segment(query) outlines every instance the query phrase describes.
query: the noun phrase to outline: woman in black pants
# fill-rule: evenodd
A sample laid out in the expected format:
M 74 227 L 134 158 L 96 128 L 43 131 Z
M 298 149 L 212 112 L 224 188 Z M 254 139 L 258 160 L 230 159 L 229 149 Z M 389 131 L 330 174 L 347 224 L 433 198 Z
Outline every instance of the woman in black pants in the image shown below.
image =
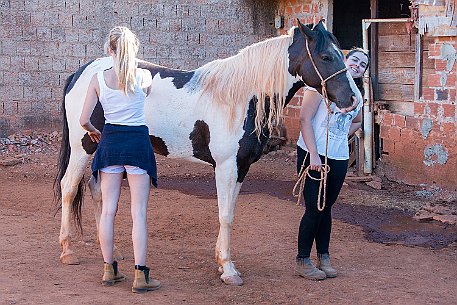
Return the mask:
M 364 101 L 360 100 L 355 106 L 345 109 L 339 109 L 333 103 L 330 107 L 332 112 L 329 116 L 324 99 L 317 91 L 311 88 L 305 88 L 300 113 L 300 135 L 297 145 L 297 168 L 299 172 L 303 164 L 310 169 L 310 173 L 314 178 L 319 178 L 326 151 L 326 144 L 327 122 L 328 120 L 328 150 L 327 154 L 330 171 L 327 175 L 325 208 L 320 212 L 317 206 L 320 182 L 307 177 L 304 192 L 304 197 L 306 209 L 300 223 L 298 239 L 298 251 L 295 270 L 302 277 L 315 280 L 319 280 L 337 276 L 337 271 L 330 265 L 329 247 L 332 221 L 331 214 L 331 209 L 338 196 L 344 181 L 347 170 L 349 155 L 347 138 L 361 127 L 361 109 Z M 367 54 L 361 49 L 353 49 L 346 57 L 346 65 L 348 72 L 354 79 L 360 91 L 363 92 L 360 79 L 368 66 L 369 59 Z M 315 240 L 318 260 L 317 267 L 313 265 L 310 259 L 310 253 Z

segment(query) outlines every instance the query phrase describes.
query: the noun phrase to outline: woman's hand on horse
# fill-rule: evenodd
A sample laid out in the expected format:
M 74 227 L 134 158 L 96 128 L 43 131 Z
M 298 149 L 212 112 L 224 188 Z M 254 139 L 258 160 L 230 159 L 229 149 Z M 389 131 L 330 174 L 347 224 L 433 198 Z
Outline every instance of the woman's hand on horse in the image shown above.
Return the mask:
M 318 154 L 310 154 L 310 164 L 309 166 L 310 170 L 314 170 L 320 172 L 322 169 L 322 163 L 320 158 Z
M 88 134 L 90 138 L 93 141 L 91 142 L 99 143 L 100 139 L 101 133 L 99 130 L 95 129 L 94 131 L 88 131 Z

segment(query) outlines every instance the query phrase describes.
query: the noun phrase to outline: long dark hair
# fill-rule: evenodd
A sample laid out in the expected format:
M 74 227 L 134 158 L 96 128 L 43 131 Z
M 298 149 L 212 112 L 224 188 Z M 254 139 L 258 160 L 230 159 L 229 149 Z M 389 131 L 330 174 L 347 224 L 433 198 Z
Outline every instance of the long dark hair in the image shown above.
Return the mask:
M 347 53 L 346 58 L 347 59 L 353 54 L 358 52 L 363 54 L 368 57 L 366 58 L 368 59 L 366 69 L 365 67 L 365 71 L 369 66 L 370 60 L 370 58 L 368 54 L 364 49 L 360 48 L 354 47 Z M 365 92 L 363 86 L 363 77 L 359 77 L 361 78 L 355 78 L 353 79 L 357 87 L 360 91 L 363 97 Z

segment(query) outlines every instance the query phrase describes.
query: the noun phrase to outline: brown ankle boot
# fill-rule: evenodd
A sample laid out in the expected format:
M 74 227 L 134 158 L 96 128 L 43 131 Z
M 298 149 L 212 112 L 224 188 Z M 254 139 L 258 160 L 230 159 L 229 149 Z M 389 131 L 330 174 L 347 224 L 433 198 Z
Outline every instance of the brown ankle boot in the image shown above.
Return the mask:
M 140 293 L 154 290 L 159 289 L 161 285 L 159 281 L 155 279 L 149 278 L 149 273 L 150 269 L 147 267 L 141 267 L 142 269 L 143 270 L 135 269 L 135 277 L 132 288 L 132 292 L 136 293 Z
M 110 286 L 114 284 L 115 282 L 119 282 L 124 281 L 126 277 L 122 274 L 118 272 L 118 268 L 117 263 L 115 260 L 112 264 L 104 263 L 104 274 L 102 280 L 102 285 L 106 286 Z
M 317 268 L 318 268 L 324 272 L 328 278 L 333 278 L 337 276 L 337 271 L 331 266 L 329 254 L 328 253 L 322 254 L 318 253 L 318 259 Z
M 302 277 L 313 280 L 323 280 L 327 277 L 325 273 L 314 266 L 311 261 L 310 258 L 297 258 L 296 260 L 296 264 L 295 269 L 296 273 Z

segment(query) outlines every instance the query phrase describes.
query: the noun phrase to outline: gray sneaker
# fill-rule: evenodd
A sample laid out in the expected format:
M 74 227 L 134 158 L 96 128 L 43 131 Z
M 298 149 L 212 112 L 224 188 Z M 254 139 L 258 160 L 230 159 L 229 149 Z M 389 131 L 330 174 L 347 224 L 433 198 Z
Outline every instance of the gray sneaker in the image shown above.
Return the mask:
M 326 277 L 326 273 L 320 270 L 313 265 L 310 259 L 311 258 L 296 258 L 296 264 L 295 269 L 296 273 L 302 277 L 313 280 L 324 280 Z
M 337 271 L 331 266 L 329 254 L 328 253 L 324 254 L 319 254 L 318 252 L 318 259 L 317 268 L 318 268 L 324 272 L 325 272 L 327 278 L 333 278 L 337 276 Z

